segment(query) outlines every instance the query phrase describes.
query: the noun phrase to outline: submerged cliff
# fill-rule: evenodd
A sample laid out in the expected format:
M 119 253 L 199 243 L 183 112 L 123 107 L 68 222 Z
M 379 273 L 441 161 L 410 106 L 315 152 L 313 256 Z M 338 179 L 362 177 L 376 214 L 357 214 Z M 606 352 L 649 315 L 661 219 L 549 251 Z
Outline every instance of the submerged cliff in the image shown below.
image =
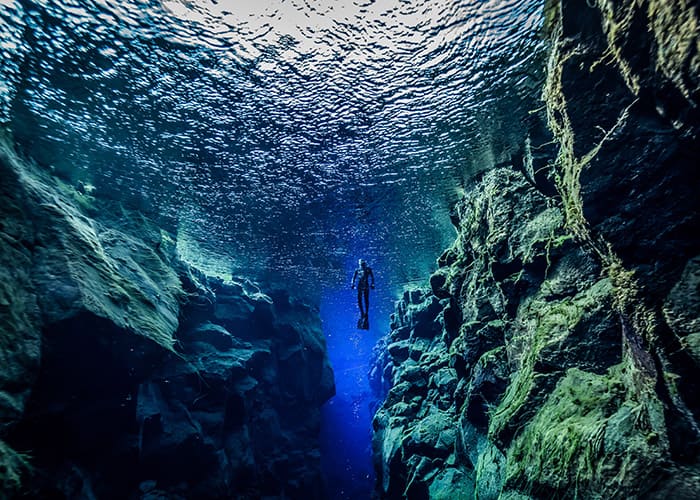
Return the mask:
M 0 260 L 0 364 L 0 490 L 3 496 L 22 495 L 35 498 L 256 498 L 268 495 L 295 498 L 322 498 L 318 440 L 321 406 L 334 392 L 333 375 L 328 360 L 317 310 L 280 291 L 263 292 L 244 279 L 227 283 L 203 275 L 177 258 L 173 238 L 139 213 L 94 195 L 91 186 L 72 186 L 19 158 L 4 141 L 0 148 Z
M 688 2 L 615 2 L 549 1 L 545 10 L 550 49 L 542 110 L 550 135 L 535 125 L 512 167 L 492 169 L 473 182 L 453 211 L 457 240 L 443 254 L 426 290 L 408 290 L 398 303 L 391 329 L 372 374 L 375 387 L 388 392 L 374 419 L 374 450 L 379 498 L 696 498 L 700 492 L 700 403 L 697 378 L 700 361 L 698 337 L 700 241 L 697 204 L 700 65 L 697 6 Z

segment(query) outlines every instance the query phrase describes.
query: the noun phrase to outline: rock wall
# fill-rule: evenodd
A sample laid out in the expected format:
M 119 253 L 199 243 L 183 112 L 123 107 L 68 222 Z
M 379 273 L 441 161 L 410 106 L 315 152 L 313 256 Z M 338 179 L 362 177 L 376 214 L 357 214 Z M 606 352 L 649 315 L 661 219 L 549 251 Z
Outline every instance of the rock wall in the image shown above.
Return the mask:
M 0 423 L 0 497 L 67 498 L 323 498 L 319 451 L 320 405 L 334 394 L 333 374 L 328 360 L 317 310 L 279 291 L 262 292 L 246 281 L 227 283 L 205 277 L 176 258 L 173 239 L 139 214 L 92 196 L 88 185 L 74 188 L 19 159 L 5 140 L 0 145 L 0 274 Z
M 650 498 L 692 499 L 700 495 L 700 402 L 697 381 L 700 358 L 697 339 L 700 246 L 697 195 L 699 65 L 698 7 L 688 2 L 549 1 L 545 13 L 551 46 L 543 97 L 550 137 L 533 128 L 522 158 L 513 158 L 513 168 L 492 169 L 475 181 L 453 212 L 458 239 L 439 259 L 428 289 L 407 291 L 397 305 L 390 334 L 372 372 L 374 387 L 389 390 L 375 417 L 373 445 L 379 498 L 449 499 Z

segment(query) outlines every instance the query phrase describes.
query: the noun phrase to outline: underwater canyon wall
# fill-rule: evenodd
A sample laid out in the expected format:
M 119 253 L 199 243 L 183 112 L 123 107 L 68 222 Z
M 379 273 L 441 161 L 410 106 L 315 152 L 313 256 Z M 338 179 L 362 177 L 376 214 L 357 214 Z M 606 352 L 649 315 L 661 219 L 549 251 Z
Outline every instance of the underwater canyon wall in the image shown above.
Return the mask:
M 535 127 L 512 167 L 491 169 L 473 182 L 452 213 L 458 239 L 440 258 L 427 290 L 408 290 L 397 304 L 390 333 L 382 344 L 371 375 L 372 385 L 386 396 L 374 419 L 373 449 L 377 476 L 376 495 L 381 498 L 443 499 L 656 498 L 692 499 L 700 496 L 700 332 L 700 238 L 697 197 L 700 118 L 700 49 L 698 4 L 686 1 L 548 1 L 545 11 L 550 46 L 541 112 L 549 132 Z
M 138 213 L 93 195 L 90 186 L 72 186 L 21 160 L 4 140 L 0 147 L 0 333 L 0 497 L 61 498 L 323 498 L 319 450 L 320 406 L 335 392 L 332 373 L 317 310 L 280 291 L 263 292 L 244 279 L 227 283 L 203 275 L 177 258 L 173 238 Z

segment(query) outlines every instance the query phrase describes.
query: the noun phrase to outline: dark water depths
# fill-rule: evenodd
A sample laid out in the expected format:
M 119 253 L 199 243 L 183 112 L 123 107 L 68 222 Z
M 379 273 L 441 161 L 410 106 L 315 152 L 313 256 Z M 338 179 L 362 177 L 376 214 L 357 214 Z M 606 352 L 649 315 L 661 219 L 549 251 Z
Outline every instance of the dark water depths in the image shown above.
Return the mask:
M 372 474 L 369 462 L 370 398 L 366 375 L 370 348 L 386 330 L 393 299 L 405 285 L 425 281 L 439 253 L 454 237 L 447 212 L 473 174 L 507 160 L 517 150 L 527 132 L 528 112 L 540 106 L 542 1 L 528 0 L 376 0 L 269 1 L 253 0 L 0 0 L 0 121 L 11 128 L 18 146 L 43 166 L 72 183 L 94 185 L 95 193 L 138 206 L 176 234 L 180 256 L 210 273 L 225 276 L 232 273 L 275 284 L 319 300 L 339 395 L 324 408 L 324 465 L 336 498 L 363 498 L 369 490 Z M 348 285 L 357 257 L 368 259 L 378 275 L 369 332 L 355 330 L 355 295 Z
M 370 309 L 370 330 L 356 330 L 357 308 L 357 298 L 355 290 L 324 290 L 320 311 L 330 356 L 334 369 L 336 385 L 336 395 L 323 407 L 322 448 L 322 463 L 329 500 L 349 500 L 369 498 L 374 484 L 374 475 L 371 456 L 371 421 L 377 401 L 370 388 L 368 378 L 371 351 L 378 339 L 389 331 L 389 316 L 393 309 L 393 297 L 389 292 L 389 287 L 381 280 L 382 274 L 377 272 L 377 289 L 372 291 Z

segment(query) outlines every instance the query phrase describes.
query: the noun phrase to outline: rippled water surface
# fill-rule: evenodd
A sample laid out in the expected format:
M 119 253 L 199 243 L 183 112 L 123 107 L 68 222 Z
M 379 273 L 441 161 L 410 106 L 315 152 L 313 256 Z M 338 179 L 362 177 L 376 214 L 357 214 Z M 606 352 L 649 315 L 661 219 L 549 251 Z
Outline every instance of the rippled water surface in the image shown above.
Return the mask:
M 541 0 L 334 1 L 188 0 L 56 1 L 0 0 L 0 119 L 11 127 L 18 145 L 42 165 L 73 181 L 94 184 L 98 193 L 137 204 L 177 232 L 183 254 L 208 269 L 250 274 L 260 278 L 329 286 L 346 281 L 350 264 L 358 255 L 367 258 L 384 281 L 399 286 L 416 279 L 425 279 L 441 249 L 453 238 L 448 215 L 449 205 L 459 197 L 460 186 L 478 171 L 508 159 L 522 141 L 528 111 L 538 107 L 542 44 L 538 37 L 542 19 Z

